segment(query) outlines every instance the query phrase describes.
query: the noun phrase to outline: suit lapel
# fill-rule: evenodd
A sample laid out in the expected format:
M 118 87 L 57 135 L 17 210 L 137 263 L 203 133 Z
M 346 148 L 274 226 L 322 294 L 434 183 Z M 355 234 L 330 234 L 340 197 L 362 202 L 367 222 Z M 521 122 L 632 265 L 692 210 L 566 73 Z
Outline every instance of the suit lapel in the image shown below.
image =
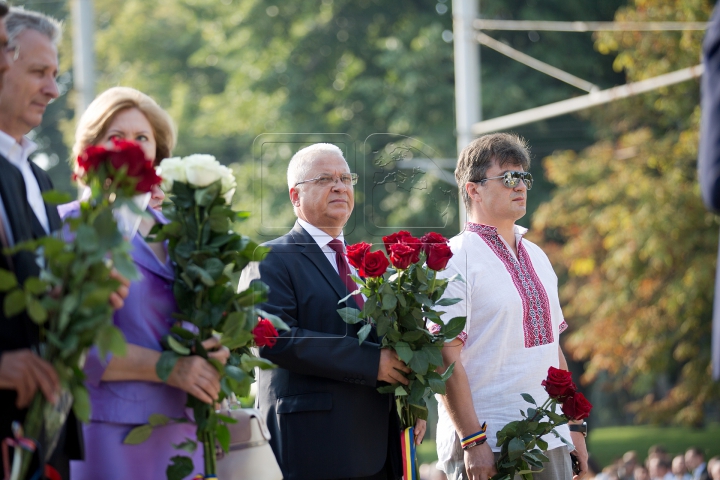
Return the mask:
M 341 299 L 347 295 L 347 289 L 337 273 L 327 259 L 324 252 L 320 248 L 310 234 L 308 234 L 297 222 L 291 233 L 301 252 L 312 262 L 325 278 Z
M 25 184 L 21 172 L 4 157 L 0 154 L 0 191 L 12 232 L 14 243 L 18 243 L 33 238 L 33 231 L 31 227 L 31 223 L 28 219 L 34 218 L 34 214 L 26 198 Z
M 340 278 L 338 274 L 334 269 L 323 252 L 310 234 L 308 234 L 297 222 L 294 227 L 290 232 L 294 239 L 300 250 L 317 268 L 336 292 L 340 298 L 344 298 L 348 293 L 347 288 Z M 374 327 L 368 337 L 369 341 L 377 343 L 378 339 L 376 331 Z M 347 306 L 358 309 L 359 307 L 352 296 L 345 302 Z M 353 329 L 356 335 L 362 323 L 347 326 Z

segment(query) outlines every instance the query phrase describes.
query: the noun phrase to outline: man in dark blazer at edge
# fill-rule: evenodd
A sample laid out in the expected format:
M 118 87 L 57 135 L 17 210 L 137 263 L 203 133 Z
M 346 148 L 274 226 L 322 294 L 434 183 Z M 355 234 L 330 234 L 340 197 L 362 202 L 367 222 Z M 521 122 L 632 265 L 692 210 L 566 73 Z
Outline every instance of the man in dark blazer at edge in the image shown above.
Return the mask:
M 356 335 L 360 326 L 346 324 L 337 313 L 338 301 L 351 291 L 338 272 L 346 273 L 351 268 L 335 248 L 344 249 L 343 229 L 353 210 L 356 175 L 352 175 L 339 147 L 329 144 L 315 144 L 296 152 L 288 167 L 288 185 L 290 198 L 298 220 L 290 233 L 264 244 L 272 249 L 259 266 L 259 276 L 270 288 L 269 298 L 262 308 L 282 318 L 290 327 L 290 331 L 282 332 L 274 346 L 261 348 L 259 354 L 277 364 L 280 368 L 260 372 L 258 380 L 258 403 L 272 435 L 271 444 L 286 480 L 364 479 L 393 480 L 402 476 L 399 421 L 391 396 L 377 393 L 378 382 L 408 384 L 403 374 L 410 371 L 392 350 L 379 350 L 379 341 L 375 330 L 361 346 Z M 421 441 L 425 431 L 425 421 L 419 421 L 416 443 Z M 357 309 L 364 300 L 351 297 L 346 304 Z
M 703 46 L 703 62 L 705 69 L 702 79 L 701 89 L 702 97 L 701 107 L 702 111 L 701 134 L 699 150 L 698 171 L 702 194 L 706 206 L 712 211 L 720 212 L 720 5 L 716 5 L 714 12 L 707 30 Z M 712 335 L 712 356 L 713 378 L 720 381 L 720 267 L 716 275 Z
M 0 34 L 1 54 L 11 56 L 10 65 L 4 75 L 0 92 L 0 246 L 11 246 L 23 241 L 42 237 L 59 229 L 61 222 L 55 206 L 43 203 L 42 192 L 53 189 L 49 175 L 27 158 L 37 147 L 25 135 L 40 124 L 46 107 L 59 94 L 55 79 L 58 67 L 57 46 L 60 35 L 60 24 L 53 19 L 35 12 L 11 8 L 4 21 Z M 12 436 L 11 423 L 16 420 L 22 422 L 30 402 L 38 389 L 51 401 L 55 401 L 59 392 L 58 377 L 52 366 L 36 354 L 39 340 L 37 327 L 24 313 L 7 319 L 0 307 L 0 440 Z M 50 464 L 63 479 L 69 479 L 69 458 L 82 458 L 82 443 L 77 422 L 71 413 Z M 0 254 L 0 267 L 14 272 L 21 284 L 28 276 L 36 276 L 39 272 L 34 255 L 29 252 L 21 252 L 10 257 Z M 121 308 L 128 288 L 124 285 L 112 297 L 111 302 L 114 308 Z M 0 11 L 7 10 L 3 3 Z

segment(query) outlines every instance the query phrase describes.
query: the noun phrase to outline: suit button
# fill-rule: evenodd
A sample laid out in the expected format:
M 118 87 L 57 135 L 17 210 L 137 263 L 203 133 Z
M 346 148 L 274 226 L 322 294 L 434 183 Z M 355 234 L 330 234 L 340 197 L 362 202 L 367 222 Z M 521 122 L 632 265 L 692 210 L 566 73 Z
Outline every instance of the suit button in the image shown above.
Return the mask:
M 349 382 L 350 380 L 346 377 L 345 376 L 344 381 Z
M 367 384 L 366 383 L 366 381 L 364 380 L 360 380 L 360 384 L 363 385 Z

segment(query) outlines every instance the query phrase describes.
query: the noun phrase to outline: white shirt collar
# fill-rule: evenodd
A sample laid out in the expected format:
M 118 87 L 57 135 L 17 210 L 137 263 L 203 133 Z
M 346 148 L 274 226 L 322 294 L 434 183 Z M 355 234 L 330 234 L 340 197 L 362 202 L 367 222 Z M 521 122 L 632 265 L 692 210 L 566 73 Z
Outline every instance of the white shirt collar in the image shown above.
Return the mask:
M 37 150 L 38 145 L 24 136 L 19 144 L 13 137 L 2 131 L 0 131 L 0 154 L 7 158 L 10 162 L 19 167 L 33 152 Z
M 333 237 L 316 227 L 303 220 L 298 218 L 297 222 L 310 234 L 321 249 L 325 247 L 329 242 L 333 240 Z M 342 230 L 340 234 L 337 238 L 344 243 L 344 238 Z

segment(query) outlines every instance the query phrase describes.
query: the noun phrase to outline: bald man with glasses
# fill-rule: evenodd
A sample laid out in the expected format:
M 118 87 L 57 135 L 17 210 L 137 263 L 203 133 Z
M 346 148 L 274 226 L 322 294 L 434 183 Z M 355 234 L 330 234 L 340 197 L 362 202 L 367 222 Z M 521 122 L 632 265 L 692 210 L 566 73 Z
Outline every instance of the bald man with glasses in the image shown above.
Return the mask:
M 260 354 L 278 365 L 277 369 L 261 371 L 259 375 L 257 403 L 272 434 L 271 444 L 286 480 L 326 480 L 343 479 L 394 480 L 401 476 L 400 427 L 392 396 L 376 392 L 380 382 L 407 384 L 408 367 L 392 351 L 379 348 L 379 339 L 374 328 L 362 346 L 358 341 L 358 325 L 347 325 L 336 311 L 343 306 L 362 308 L 365 299 L 360 295 L 351 296 L 342 306 L 337 303 L 356 288 L 348 275 L 355 272 L 345 259 L 343 229 L 353 211 L 356 174 L 351 173 L 339 147 L 329 144 L 315 144 L 298 151 L 289 163 L 287 176 L 290 200 L 298 220 L 288 234 L 265 244 L 273 249 L 259 265 L 259 278 L 269 286 L 269 299 L 261 308 L 282 318 L 290 327 L 290 331 L 281 333 L 274 346 L 261 347 Z M 421 441 L 425 430 L 425 422 L 421 420 L 416 441 Z

